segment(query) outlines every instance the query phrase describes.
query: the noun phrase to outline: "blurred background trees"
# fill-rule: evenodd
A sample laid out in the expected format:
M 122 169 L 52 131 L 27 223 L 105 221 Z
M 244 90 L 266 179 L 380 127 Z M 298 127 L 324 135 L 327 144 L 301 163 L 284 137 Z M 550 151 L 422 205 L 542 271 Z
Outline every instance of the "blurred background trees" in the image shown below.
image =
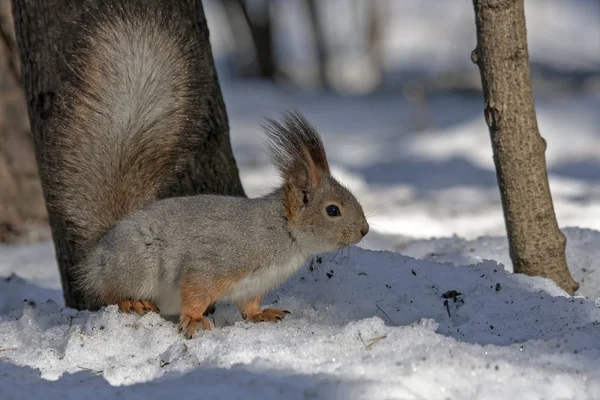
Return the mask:
M 391 85 L 403 84 L 406 91 L 413 94 L 416 85 L 422 85 L 429 90 L 443 88 L 480 89 L 478 73 L 468 63 L 463 52 L 458 51 L 475 40 L 475 28 L 473 12 L 469 4 L 458 0 L 441 1 L 353 0 L 207 0 L 206 7 L 211 10 L 209 25 L 218 37 L 219 55 L 224 69 L 231 78 L 263 78 L 304 88 L 329 88 L 336 92 L 360 94 L 370 93 Z M 543 32 L 529 32 L 537 45 L 532 62 L 533 76 L 536 84 L 558 87 L 580 88 L 599 77 L 597 58 L 590 54 L 589 60 L 556 63 L 558 57 L 551 55 L 550 38 L 542 39 Z M 567 30 L 568 20 L 557 24 L 557 6 L 545 8 L 543 0 L 531 0 L 528 5 L 533 11 L 527 15 L 539 25 Z M 598 11 L 599 0 L 573 0 L 569 6 L 592 12 Z M 566 36 L 565 43 L 555 44 L 564 48 L 568 42 L 577 47 L 587 46 L 591 52 L 595 50 L 599 39 L 589 37 L 587 43 L 574 43 Z M 573 33 L 585 34 L 584 27 L 573 27 Z
M 382 30 L 385 24 L 385 10 L 388 5 L 388 0 L 366 2 L 354 0 L 342 4 L 343 15 L 335 16 L 336 2 L 327 1 L 307 0 L 295 2 L 272 0 L 224 0 L 210 2 L 217 12 L 224 14 L 223 29 L 229 37 L 231 49 L 227 61 L 232 74 L 244 78 L 263 78 L 277 82 L 292 83 L 300 86 L 325 89 L 332 89 L 336 91 L 357 90 L 362 92 L 375 90 L 381 82 L 382 64 Z M 298 30 L 303 39 L 305 47 L 300 51 L 313 62 L 296 69 L 288 60 L 290 49 L 280 39 L 290 34 L 281 32 L 290 23 L 280 16 L 292 14 L 300 18 L 301 22 Z M 350 55 L 353 59 L 346 67 L 357 62 L 366 63 L 362 67 L 371 78 L 371 82 L 366 82 L 364 73 L 354 84 L 368 86 L 354 89 L 352 82 L 348 82 L 338 75 L 348 70 L 339 65 L 349 50 L 356 54 Z M 339 26 L 347 25 L 352 32 L 344 33 L 345 43 L 339 43 Z

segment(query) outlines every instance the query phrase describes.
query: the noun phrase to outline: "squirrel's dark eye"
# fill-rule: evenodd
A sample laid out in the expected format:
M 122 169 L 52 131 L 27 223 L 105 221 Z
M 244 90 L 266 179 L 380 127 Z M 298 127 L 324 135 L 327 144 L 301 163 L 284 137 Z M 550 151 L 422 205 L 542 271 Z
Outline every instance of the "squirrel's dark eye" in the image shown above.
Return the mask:
M 340 216 L 341 214 L 339 209 L 338 206 L 334 205 L 330 205 L 326 207 L 326 211 L 328 216 L 333 217 Z

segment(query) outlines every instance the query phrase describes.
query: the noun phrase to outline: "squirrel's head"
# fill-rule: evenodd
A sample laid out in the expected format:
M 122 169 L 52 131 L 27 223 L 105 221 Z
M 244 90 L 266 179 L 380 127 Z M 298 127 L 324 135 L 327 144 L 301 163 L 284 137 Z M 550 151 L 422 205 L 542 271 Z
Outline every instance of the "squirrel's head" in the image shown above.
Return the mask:
M 284 208 L 288 221 L 296 229 L 301 231 L 318 248 L 325 251 L 358 243 L 370 230 L 361 206 L 352 193 L 331 176 L 323 143 L 317 131 L 303 116 L 296 112 L 285 113 L 283 123 L 269 119 L 265 126 L 267 141 L 272 161 L 277 168 L 283 181 L 282 190 Z

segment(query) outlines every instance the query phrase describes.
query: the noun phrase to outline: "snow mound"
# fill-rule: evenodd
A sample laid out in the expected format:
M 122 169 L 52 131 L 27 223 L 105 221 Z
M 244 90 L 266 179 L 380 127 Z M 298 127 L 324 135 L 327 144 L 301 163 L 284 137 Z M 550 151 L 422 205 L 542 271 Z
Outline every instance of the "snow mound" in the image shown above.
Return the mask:
M 409 240 L 394 247 L 407 256 L 439 262 L 450 263 L 455 265 L 474 264 L 487 260 L 494 260 L 504 266 L 507 271 L 512 272 L 513 270 L 508 248 L 508 242 L 506 237 L 480 237 L 474 240 L 467 240 L 456 236 L 445 238 L 435 238 L 427 240 Z M 592 230 L 571 227 L 562 230 L 567 239 L 567 246 L 566 250 L 567 260 L 571 273 L 575 280 L 581 284 L 577 294 L 592 299 L 600 299 L 600 269 L 597 262 L 600 258 L 600 232 Z M 394 248 L 388 243 L 387 248 Z

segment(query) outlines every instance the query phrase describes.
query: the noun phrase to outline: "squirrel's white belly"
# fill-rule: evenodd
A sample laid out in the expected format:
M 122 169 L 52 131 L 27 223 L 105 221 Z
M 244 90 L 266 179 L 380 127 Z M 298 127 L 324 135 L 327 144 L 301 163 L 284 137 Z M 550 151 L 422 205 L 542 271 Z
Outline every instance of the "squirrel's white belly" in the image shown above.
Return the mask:
M 263 268 L 259 271 L 248 275 L 229 291 L 223 294 L 218 300 L 223 301 L 227 301 L 236 304 L 240 304 L 246 301 L 263 295 L 270 290 L 278 286 L 288 279 L 292 275 L 306 262 L 306 256 L 302 254 L 296 254 L 284 264 L 273 265 Z

